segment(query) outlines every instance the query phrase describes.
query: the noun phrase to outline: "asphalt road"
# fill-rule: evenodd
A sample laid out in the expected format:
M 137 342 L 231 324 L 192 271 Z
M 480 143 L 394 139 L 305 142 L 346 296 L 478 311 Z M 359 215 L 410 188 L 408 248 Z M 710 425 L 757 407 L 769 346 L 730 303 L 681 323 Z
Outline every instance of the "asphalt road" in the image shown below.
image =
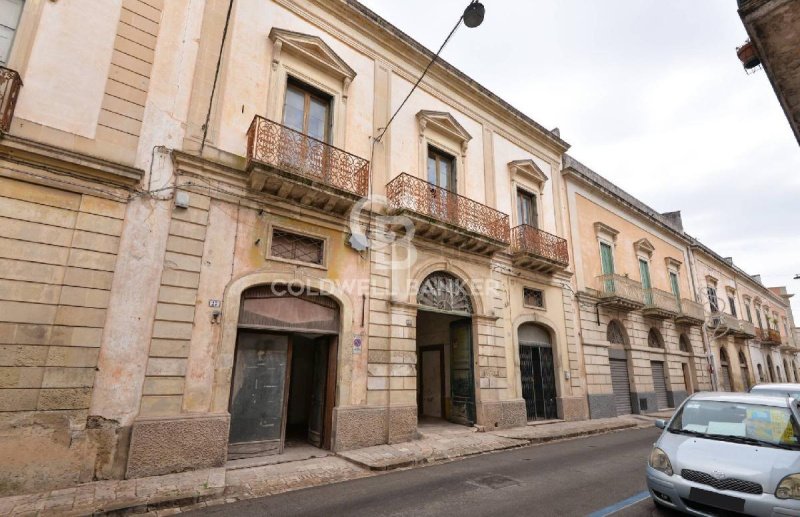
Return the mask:
M 670 515 L 655 508 L 650 499 L 642 499 L 645 490 L 644 469 L 646 459 L 658 434 L 657 428 L 625 431 L 490 454 L 421 468 L 391 472 L 383 475 L 198 510 L 190 515 L 283 516 L 423 516 L 456 515 L 460 517 L 498 515 L 574 516 L 595 515 L 635 516 L 640 515 Z M 624 501 L 637 496 L 640 501 L 626 506 Z

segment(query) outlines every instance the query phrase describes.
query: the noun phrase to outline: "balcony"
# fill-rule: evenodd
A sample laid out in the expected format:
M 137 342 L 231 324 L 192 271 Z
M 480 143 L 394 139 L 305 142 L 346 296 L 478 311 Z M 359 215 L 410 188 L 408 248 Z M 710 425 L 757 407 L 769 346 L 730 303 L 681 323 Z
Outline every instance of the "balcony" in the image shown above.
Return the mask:
M 19 74 L 15 71 L 4 67 L 0 67 L 0 133 L 7 133 L 10 128 L 11 122 L 13 118 L 17 100 L 22 84 Z
M 747 339 L 753 339 L 756 335 L 755 328 L 754 324 L 748 321 L 744 320 L 738 320 L 738 328 L 733 330 L 732 329 L 732 334 L 736 337 Z
M 247 133 L 247 164 L 249 187 L 255 191 L 268 193 L 293 202 L 329 213 L 344 214 L 358 200 L 367 195 L 369 178 L 369 161 L 361 158 L 260 116 L 255 116 Z
M 654 288 L 643 290 L 644 298 L 644 305 L 642 312 L 645 317 L 657 319 L 671 319 L 677 316 L 679 312 L 678 300 L 674 294 L 669 292 Z
M 599 296 L 600 300 L 597 304 L 613 309 L 624 311 L 628 311 L 640 309 L 644 306 L 644 294 L 641 283 L 624 276 L 613 274 L 597 276 Z
M 781 336 L 779 331 L 771 329 L 756 329 L 756 337 L 760 340 L 762 344 L 771 345 L 781 345 L 782 341 Z
M 415 234 L 422 238 L 450 246 L 488 256 L 509 246 L 509 216 L 477 202 L 417 178 L 406 173 L 402 173 L 385 186 L 390 214 L 406 216 L 413 223 Z M 396 226 L 403 228 L 402 221 L 396 221 Z
M 739 320 L 735 317 L 726 313 L 712 311 L 711 315 L 706 325 L 709 331 L 716 337 L 718 337 L 729 334 L 733 334 L 739 330 Z
M 515 266 L 543 273 L 551 273 L 557 270 L 562 270 L 569 266 L 569 259 L 568 248 L 566 240 L 529 225 L 521 225 L 511 229 L 511 246 L 512 260 Z
M 697 326 L 702 325 L 705 321 L 705 311 L 703 305 L 694 301 L 686 299 L 680 299 L 679 312 L 675 319 L 676 323 L 693 326 Z

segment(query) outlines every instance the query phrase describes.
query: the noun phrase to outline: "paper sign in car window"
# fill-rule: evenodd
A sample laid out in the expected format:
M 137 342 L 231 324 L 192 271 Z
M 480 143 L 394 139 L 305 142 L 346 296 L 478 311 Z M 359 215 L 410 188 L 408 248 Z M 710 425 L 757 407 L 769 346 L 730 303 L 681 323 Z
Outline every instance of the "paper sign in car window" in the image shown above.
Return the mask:
M 711 421 L 709 423 L 707 433 L 712 434 L 726 436 L 738 436 L 742 437 L 746 436 L 746 426 L 744 422 L 739 423 L 727 422 L 717 422 Z
M 791 426 L 787 412 L 781 409 L 776 408 L 774 409 L 760 409 L 754 410 L 748 409 L 747 414 L 748 433 L 750 437 L 775 443 L 782 442 L 787 442 L 786 436 L 788 431 L 788 441 L 791 442 L 792 432 Z

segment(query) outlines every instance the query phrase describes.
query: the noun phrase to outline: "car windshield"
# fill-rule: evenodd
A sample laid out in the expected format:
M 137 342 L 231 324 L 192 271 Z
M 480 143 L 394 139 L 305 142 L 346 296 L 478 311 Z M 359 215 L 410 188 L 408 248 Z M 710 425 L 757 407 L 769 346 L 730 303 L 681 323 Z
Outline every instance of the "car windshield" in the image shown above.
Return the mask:
M 673 419 L 668 428 L 669 433 L 684 434 L 725 441 L 782 448 L 800 449 L 800 430 L 789 408 L 744 403 L 702 400 L 689 400 Z

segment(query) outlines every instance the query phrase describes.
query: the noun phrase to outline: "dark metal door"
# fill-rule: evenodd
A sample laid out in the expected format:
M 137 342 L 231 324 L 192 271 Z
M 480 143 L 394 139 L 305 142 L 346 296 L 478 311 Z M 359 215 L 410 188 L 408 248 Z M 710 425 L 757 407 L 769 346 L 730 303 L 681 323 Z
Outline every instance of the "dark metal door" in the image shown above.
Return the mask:
M 667 393 L 666 380 L 664 368 L 664 363 L 662 362 L 653 361 L 651 364 L 651 368 L 657 407 L 659 410 L 667 408 L 669 406 Z
M 243 457 L 268 453 L 276 453 L 281 452 L 285 401 L 288 354 L 288 336 L 272 334 L 240 332 L 237 345 L 233 380 L 230 403 L 231 419 L 229 441 L 229 453 L 231 457 Z
M 552 348 L 548 347 L 520 344 L 520 365 L 523 397 L 526 403 L 526 411 L 528 420 L 557 419 L 556 392 Z
M 328 356 L 329 350 L 328 337 L 316 339 L 314 350 L 314 356 L 312 386 L 309 418 L 308 439 L 311 444 L 317 447 L 322 447 L 323 429 L 324 425 L 328 362 Z
M 622 359 L 609 359 L 612 382 L 612 387 L 614 398 L 616 413 L 618 416 L 632 414 L 630 386 L 626 360 Z
M 473 360 L 472 348 L 471 319 L 465 319 L 450 323 L 450 370 L 451 376 L 450 381 L 451 405 L 450 420 L 466 425 L 473 425 L 476 419 Z

